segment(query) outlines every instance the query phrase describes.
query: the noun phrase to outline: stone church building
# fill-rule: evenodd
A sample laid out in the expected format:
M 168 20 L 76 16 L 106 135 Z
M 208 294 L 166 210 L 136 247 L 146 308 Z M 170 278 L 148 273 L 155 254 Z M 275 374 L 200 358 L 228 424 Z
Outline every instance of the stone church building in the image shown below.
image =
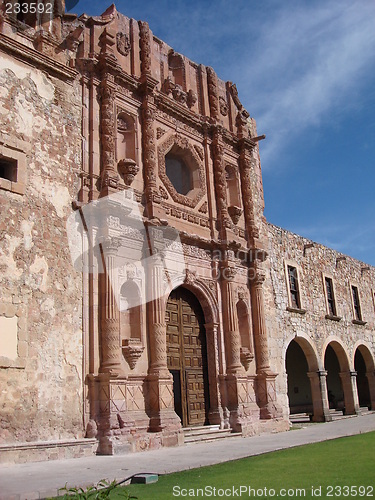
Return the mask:
M 202 435 L 240 433 L 244 436 L 289 429 L 291 414 L 304 413 L 314 421 L 329 421 L 334 414 L 359 415 L 366 409 L 375 411 L 375 268 L 268 223 L 264 216 L 264 200 L 258 142 L 263 139 L 240 99 L 235 84 L 220 80 L 212 68 L 194 63 L 154 36 L 147 23 L 125 17 L 112 5 L 99 17 L 65 14 L 63 2 L 39 2 L 44 11 L 20 13 L 13 1 L 1 4 L 0 25 L 0 463 L 146 450 L 158 447 L 184 445 L 194 429 Z

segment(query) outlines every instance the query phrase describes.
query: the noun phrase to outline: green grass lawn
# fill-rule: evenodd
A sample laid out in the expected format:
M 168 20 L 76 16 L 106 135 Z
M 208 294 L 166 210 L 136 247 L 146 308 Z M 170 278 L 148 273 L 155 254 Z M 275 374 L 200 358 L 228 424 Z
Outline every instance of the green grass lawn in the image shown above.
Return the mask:
M 140 500 L 149 500 L 183 498 L 270 498 L 274 497 L 295 498 L 375 498 L 375 432 L 329 441 L 266 454 L 259 456 L 163 476 L 159 476 L 159 482 L 149 485 L 130 485 L 125 489 Z M 113 492 L 110 498 L 117 498 L 117 493 Z M 248 490 L 243 489 L 241 494 L 240 486 Z

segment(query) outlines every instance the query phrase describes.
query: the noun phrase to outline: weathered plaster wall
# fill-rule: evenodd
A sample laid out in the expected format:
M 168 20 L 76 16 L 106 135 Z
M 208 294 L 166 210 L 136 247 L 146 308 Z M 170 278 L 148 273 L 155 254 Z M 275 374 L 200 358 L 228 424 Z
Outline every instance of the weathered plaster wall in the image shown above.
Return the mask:
M 341 353 L 343 362 L 347 361 L 350 369 L 354 371 L 354 357 L 356 348 L 360 344 L 366 346 L 374 353 L 375 347 L 375 310 L 374 297 L 375 269 L 365 264 L 331 249 L 268 223 L 269 247 L 269 272 L 266 283 L 265 292 L 266 312 L 271 365 L 279 374 L 277 381 L 278 392 L 285 412 L 288 412 L 287 385 L 285 370 L 285 356 L 288 345 L 295 336 L 304 337 L 315 351 L 318 368 L 324 368 L 324 356 L 327 345 L 333 341 L 342 347 Z M 287 283 L 284 264 L 287 259 L 298 268 L 302 308 L 306 310 L 305 314 L 287 311 L 288 303 Z M 323 281 L 323 273 L 333 278 L 337 308 L 337 315 L 342 318 L 337 322 L 326 318 L 327 311 Z M 364 325 L 353 324 L 354 317 L 351 298 L 351 284 L 358 286 Z
M 0 141 L 10 150 L 14 147 L 25 154 L 27 179 L 23 195 L 0 189 L 0 315 L 17 320 L 17 358 L 11 359 L 0 352 L 0 444 L 40 440 L 52 440 L 82 436 L 82 276 L 72 268 L 65 227 L 66 218 L 71 212 L 71 200 L 75 198 L 78 188 L 75 170 L 79 167 L 81 159 L 81 124 L 80 87 L 76 84 L 68 84 L 48 76 L 43 72 L 0 54 Z

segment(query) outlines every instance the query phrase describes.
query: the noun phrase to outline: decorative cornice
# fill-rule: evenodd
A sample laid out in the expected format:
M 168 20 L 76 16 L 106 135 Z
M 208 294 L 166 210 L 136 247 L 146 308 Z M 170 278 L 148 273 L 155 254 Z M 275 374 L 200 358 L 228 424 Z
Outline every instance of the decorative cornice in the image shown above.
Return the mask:
M 40 66 L 45 70 L 54 75 L 66 80 L 72 80 L 79 74 L 76 70 L 68 67 L 61 63 L 23 44 L 12 38 L 0 33 L 0 48 L 6 52 L 10 52 L 15 58 L 34 66 Z

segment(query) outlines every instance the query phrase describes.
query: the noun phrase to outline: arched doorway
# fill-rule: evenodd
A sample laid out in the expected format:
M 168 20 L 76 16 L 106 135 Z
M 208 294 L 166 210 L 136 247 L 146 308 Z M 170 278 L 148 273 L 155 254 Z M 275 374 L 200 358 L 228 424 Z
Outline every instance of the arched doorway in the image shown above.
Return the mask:
M 340 364 L 337 356 L 335 351 L 331 345 L 328 345 L 326 349 L 324 360 L 324 365 L 327 372 L 327 385 L 329 405 L 330 409 L 338 409 L 343 410 L 345 405 L 344 402 L 344 394 L 341 380 L 340 375 Z
M 367 407 L 371 410 L 371 400 L 369 383 L 367 375 L 367 372 L 370 372 L 370 368 L 367 369 L 366 361 L 364 355 L 368 358 L 368 352 L 366 348 L 361 346 L 355 350 L 354 366 L 357 373 L 357 387 L 359 403 L 360 407 Z M 371 355 L 370 360 L 371 362 Z
M 308 362 L 304 352 L 300 345 L 294 340 L 292 340 L 289 345 L 286 354 L 286 368 L 288 383 L 288 393 L 290 414 L 303 413 L 313 414 L 313 405 L 310 380 L 307 374 L 309 371 Z
M 173 376 L 174 404 L 176 412 L 184 427 L 208 424 L 209 399 L 207 357 L 205 324 L 203 311 L 199 302 L 193 293 L 183 287 L 179 287 L 171 292 L 167 302 L 166 311 L 167 357 L 168 368 Z

